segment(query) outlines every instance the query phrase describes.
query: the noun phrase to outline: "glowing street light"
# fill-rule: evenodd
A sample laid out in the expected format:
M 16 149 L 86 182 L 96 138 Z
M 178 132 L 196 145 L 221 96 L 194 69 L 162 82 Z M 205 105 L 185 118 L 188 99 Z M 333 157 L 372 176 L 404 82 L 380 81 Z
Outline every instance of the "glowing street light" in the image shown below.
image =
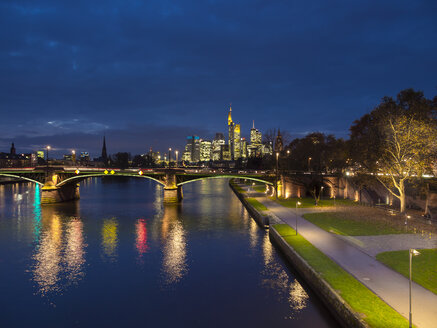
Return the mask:
M 176 159 L 176 167 L 178 167 L 178 150 L 175 151 Z
M 421 255 L 419 254 L 421 253 L 414 249 L 410 249 L 409 252 L 409 328 L 412 328 L 412 292 L 411 294 L 412 288 L 412 258 L 414 254 L 414 256 Z
M 51 148 L 50 144 L 49 146 L 48 144 L 46 147 L 46 163 L 48 168 L 49 162 L 48 164 L 49 158 L 49 151 Z
M 308 159 L 308 169 L 309 173 L 311 171 L 310 168 L 310 164 L 312 159 L 310 156 Z
M 298 218 L 297 209 L 300 204 L 301 206 L 301 202 L 299 201 L 297 201 L 296 204 L 296 211 L 295 216 L 296 214 L 296 220 L 295 227 L 296 235 L 298 235 Z
M 275 198 L 277 201 L 278 197 L 278 166 L 279 152 L 276 152 L 276 173 L 275 186 L 276 184 L 275 189 Z

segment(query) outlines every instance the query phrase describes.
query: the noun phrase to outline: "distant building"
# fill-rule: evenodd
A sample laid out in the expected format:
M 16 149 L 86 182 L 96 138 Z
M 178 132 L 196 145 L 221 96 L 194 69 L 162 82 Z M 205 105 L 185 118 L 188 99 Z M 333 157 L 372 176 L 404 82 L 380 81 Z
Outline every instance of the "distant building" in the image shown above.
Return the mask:
M 221 148 L 221 160 L 224 161 L 231 161 L 231 152 L 230 148 L 232 148 L 228 145 L 222 145 Z
M 104 135 L 103 142 L 101 157 L 101 161 L 105 164 L 108 164 L 108 159 L 106 145 L 106 139 Z
M 240 150 L 241 158 L 247 158 L 248 156 L 247 147 L 247 143 L 245 138 L 241 138 L 240 146 Z
M 187 142 L 183 156 L 183 160 L 189 162 L 195 163 L 200 161 L 200 138 L 197 136 L 188 136 L 187 138 Z
M 80 157 L 80 161 L 82 164 L 86 164 L 89 163 L 90 159 L 89 153 L 87 152 L 81 152 Z
M 212 160 L 211 159 L 212 147 L 212 145 L 211 141 L 205 140 L 201 140 L 200 145 L 200 161 L 204 161 L 203 162 Z
M 37 158 L 42 159 L 44 159 L 45 158 L 44 151 L 37 151 L 36 154 Z
M 241 156 L 241 126 L 232 121 L 232 109 L 231 105 L 229 110 L 228 117 L 228 142 L 230 154 L 231 156 L 231 160 L 238 160 Z
M 283 150 L 283 143 L 282 136 L 279 129 L 278 130 L 278 135 L 276 136 L 274 148 L 275 152 L 282 152 Z
M 264 152 L 263 151 L 262 138 L 262 134 L 259 130 L 255 128 L 254 121 L 253 122 L 253 127 L 251 128 L 250 135 L 250 144 L 247 148 L 249 157 L 253 157 L 262 156 Z
M 29 167 L 33 165 L 35 165 L 36 157 L 31 154 L 18 154 L 17 155 L 15 147 L 13 142 L 10 149 L 9 153 L 0 152 L 0 167 Z
M 273 155 L 273 149 L 272 142 L 267 143 L 263 144 L 261 150 L 262 148 L 262 156 L 271 155 Z
M 13 141 L 12 143 L 10 151 L 11 156 L 12 155 L 16 155 L 16 151 Z
M 220 161 L 221 159 L 221 146 L 226 144 L 226 141 L 224 136 L 223 133 L 216 133 L 216 134 L 212 142 L 212 160 L 215 161 Z

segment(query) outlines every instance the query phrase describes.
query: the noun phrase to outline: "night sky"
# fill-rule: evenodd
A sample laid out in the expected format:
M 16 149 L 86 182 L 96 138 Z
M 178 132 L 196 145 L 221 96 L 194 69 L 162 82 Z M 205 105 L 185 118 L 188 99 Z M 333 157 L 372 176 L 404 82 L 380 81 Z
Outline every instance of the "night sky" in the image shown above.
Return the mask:
M 395 96 L 400 90 L 411 87 L 423 91 L 429 99 L 437 94 L 437 1 L 325 1 L 255 1 L 216 1 L 212 0 L 190 1 L 109 1 L 14 1 L 2 0 L 0 4 L 0 151 L 9 151 L 10 142 L 15 141 L 18 152 L 31 152 L 50 144 L 59 156 L 72 150 L 91 152 L 92 156 L 99 156 L 103 134 L 107 137 L 108 152 L 126 151 L 143 154 L 150 146 L 162 151 L 171 147 L 183 150 L 186 135 L 195 134 L 210 139 L 218 132 L 226 132 L 229 103 L 232 102 L 234 121 L 241 123 L 243 135 L 247 137 L 253 120 L 261 131 L 279 127 L 297 138 L 315 130 L 335 134 L 339 137 L 347 137 L 350 124 L 373 108 L 384 95 Z

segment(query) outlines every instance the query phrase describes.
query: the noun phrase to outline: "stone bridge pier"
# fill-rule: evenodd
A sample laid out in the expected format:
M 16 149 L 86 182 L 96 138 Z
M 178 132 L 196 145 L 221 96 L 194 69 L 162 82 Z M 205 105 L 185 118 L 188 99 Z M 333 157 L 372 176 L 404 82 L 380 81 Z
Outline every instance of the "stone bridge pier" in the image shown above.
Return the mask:
M 164 195 L 163 202 L 168 204 L 172 203 L 176 203 L 180 202 L 183 198 L 182 186 L 178 186 L 177 183 L 177 178 L 175 174 L 171 172 L 166 172 L 164 176 L 163 175 L 164 189 Z
M 44 184 L 42 188 L 41 199 L 41 204 L 52 204 L 66 201 L 75 200 L 80 198 L 79 188 L 79 184 L 74 182 L 63 184 L 65 185 L 57 186 L 60 181 L 58 175 L 52 172 L 47 172 Z

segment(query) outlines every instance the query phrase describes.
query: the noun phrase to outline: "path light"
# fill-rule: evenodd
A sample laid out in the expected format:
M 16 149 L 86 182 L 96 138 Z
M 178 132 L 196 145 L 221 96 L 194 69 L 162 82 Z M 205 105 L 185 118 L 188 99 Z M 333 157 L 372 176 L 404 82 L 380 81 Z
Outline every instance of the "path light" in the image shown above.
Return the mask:
M 138 173 L 139 175 L 143 175 L 143 171 L 141 169 Z
M 302 202 L 298 201 L 296 203 L 296 225 L 295 223 L 296 236 L 298 233 L 298 218 L 297 209 L 299 205 L 300 207 L 301 203 Z
M 412 255 L 417 256 L 421 253 L 414 249 L 410 249 L 409 252 L 409 327 L 412 328 L 412 297 L 411 293 L 412 285 Z

